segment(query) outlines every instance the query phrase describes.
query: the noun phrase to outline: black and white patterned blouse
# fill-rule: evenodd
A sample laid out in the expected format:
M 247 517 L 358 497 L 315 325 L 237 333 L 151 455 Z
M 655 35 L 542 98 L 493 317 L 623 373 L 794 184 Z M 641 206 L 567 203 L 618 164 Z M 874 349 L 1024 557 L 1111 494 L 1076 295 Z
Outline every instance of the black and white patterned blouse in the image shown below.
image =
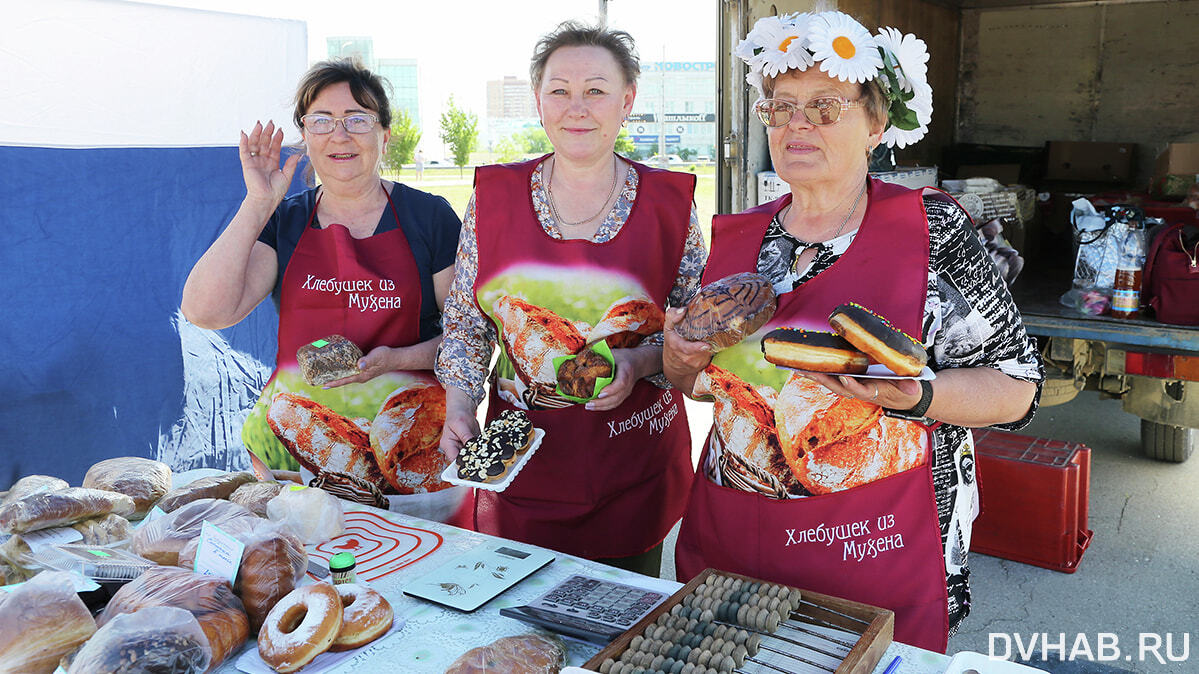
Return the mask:
M 1038 383 L 1037 393 L 1027 415 L 1019 421 L 993 426 L 1005 430 L 1016 430 L 1029 424 L 1036 409 L 1044 373 L 1035 342 L 1027 335 L 1010 294 L 965 212 L 959 206 L 939 197 L 925 196 L 923 201 L 928 216 L 930 240 L 930 266 L 921 338 L 929 354 L 929 366 L 933 371 L 951 368 L 991 367 L 1017 379 Z M 970 610 L 967 557 L 972 522 L 978 511 L 978 491 L 975 479 L 973 441 L 969 429 L 943 423 L 933 431 L 933 478 L 945 556 L 951 635 Z M 854 231 L 822 243 L 806 243 L 786 231 L 776 217 L 770 224 L 759 252 L 757 270 L 772 281 L 777 293 L 788 293 L 831 266 L 848 248 L 858 232 Z M 805 269 L 795 269 L 796 259 L 807 247 L 817 251 Z

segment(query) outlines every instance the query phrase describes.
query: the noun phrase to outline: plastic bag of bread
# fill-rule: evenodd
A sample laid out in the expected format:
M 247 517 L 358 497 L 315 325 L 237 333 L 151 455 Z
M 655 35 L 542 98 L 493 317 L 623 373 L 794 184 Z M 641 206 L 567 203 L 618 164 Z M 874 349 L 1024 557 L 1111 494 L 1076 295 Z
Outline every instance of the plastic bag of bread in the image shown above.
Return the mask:
M 81 521 L 67 527 L 78 532 L 79 538 L 72 537 L 73 542 L 80 542 L 84 544 L 101 546 L 113 544 L 130 539 L 132 530 L 128 520 L 118 515 L 109 514 L 104 516 Z M 36 568 L 37 565 L 32 556 L 32 549 L 25 537 L 37 534 L 14 534 L 0 546 L 0 558 L 18 566 L 26 568 Z M 35 533 L 53 532 L 61 528 L 41 530 Z
M 471 649 L 455 660 L 444 674 L 556 674 L 566 663 L 566 648 L 559 639 L 535 633 L 530 633 L 517 636 L 503 637 L 486 646 Z
M 134 613 L 120 615 L 105 624 L 76 652 L 64 659 L 68 674 L 200 674 L 209 668 L 212 658 L 209 640 L 194 616 L 188 610 L 167 606 L 153 606 Z
M 55 491 L 68 488 L 69 484 L 60 478 L 42 475 L 31 475 L 20 478 L 0 500 L 0 506 L 33 493 L 45 491 Z
M 239 520 L 223 531 L 245 544 L 234 588 L 242 600 L 253 632 L 258 632 L 266 616 L 278 601 L 293 590 L 303 576 L 307 567 L 308 555 L 303 545 L 286 524 L 256 518 L 249 520 Z M 199 540 L 194 538 L 179 553 L 179 565 L 187 569 L 193 568 Z
M 146 523 L 134 532 L 130 544 L 131 551 L 158 564 L 173 566 L 178 564 L 178 553 L 188 541 L 199 536 L 203 522 L 207 521 L 227 531 L 231 521 L 245 518 L 258 519 L 252 512 L 241 506 L 227 501 L 214 499 L 200 499 Z
M 223 499 L 228 499 L 233 492 L 242 485 L 256 481 L 255 477 L 252 472 L 243 471 L 214 475 L 198 479 L 188 484 L 168 491 L 156 505 L 165 512 L 171 512 L 186 504 L 202 498 Z
M 277 495 L 284 486 L 277 482 L 253 482 L 239 486 L 229 497 L 229 500 L 247 508 L 260 517 L 267 518 L 267 503 Z
M 345 520 L 339 499 L 318 488 L 296 485 L 283 488 L 278 495 L 267 504 L 267 513 L 269 520 L 285 522 L 304 544 L 318 544 L 345 533 Z
M 243 603 L 226 580 L 215 576 L 200 575 L 175 567 L 156 567 L 148 570 L 119 589 L 113 596 L 97 622 L 101 627 L 119 615 L 144 611 L 147 607 L 170 606 L 188 610 L 195 618 L 206 635 L 211 648 L 212 660 L 210 664 L 214 667 L 243 645 L 249 634 L 249 621 Z
M 723 278 L 703 287 L 686 305 L 684 315 L 673 329 L 681 336 L 689 341 L 704 341 L 717 350 L 727 348 L 738 343 L 761 328 L 774 314 L 777 305 L 776 295 L 770 282 L 766 277 L 755 273 L 738 273 Z
M 128 495 L 133 499 L 136 507 L 131 519 L 141 519 L 171 487 L 171 468 L 164 463 L 143 457 L 118 457 L 100 461 L 89 468 L 82 483 L 83 487 L 108 490 Z
M 64 572 L 43 572 L 7 594 L 7 598 L 0 605 L 0 674 L 48 674 L 54 671 L 60 658 L 88 639 L 96 630 L 96 624 L 84 602 L 77 596 L 72 575 Z
M 111 491 L 86 488 L 67 488 L 54 491 L 43 491 L 30 494 L 0 506 L 0 532 L 11 533 L 21 533 L 70 524 L 80 521 L 113 513 L 126 517 L 132 515 L 135 510 L 134 502 L 129 496 Z

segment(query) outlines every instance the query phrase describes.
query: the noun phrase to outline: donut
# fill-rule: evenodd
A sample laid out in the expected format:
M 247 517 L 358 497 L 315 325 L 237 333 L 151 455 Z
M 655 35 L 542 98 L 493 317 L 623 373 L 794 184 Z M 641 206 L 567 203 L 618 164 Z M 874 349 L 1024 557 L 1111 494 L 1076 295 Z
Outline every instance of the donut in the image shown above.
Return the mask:
M 918 341 L 892 325 L 886 319 L 854 302 L 836 307 L 829 317 L 829 322 L 835 331 L 856 347 L 898 375 L 908 377 L 917 376 L 927 363 L 927 353 Z
M 343 611 L 341 598 L 334 586 L 327 583 L 315 583 L 294 590 L 280 600 L 268 614 L 258 638 L 259 653 L 263 660 L 277 672 L 294 672 L 305 666 L 331 646 L 341 629 Z
M 813 331 L 788 328 L 779 328 L 771 331 L 764 336 L 761 346 L 765 359 L 773 364 L 804 371 L 843 374 L 859 374 L 867 372 L 868 357 L 843 338 L 831 332 Z
M 336 651 L 348 650 L 360 647 L 382 636 L 393 624 L 393 610 L 388 601 L 378 592 L 364 585 L 349 583 L 334 586 L 341 599 L 343 610 L 342 627 L 329 650 Z

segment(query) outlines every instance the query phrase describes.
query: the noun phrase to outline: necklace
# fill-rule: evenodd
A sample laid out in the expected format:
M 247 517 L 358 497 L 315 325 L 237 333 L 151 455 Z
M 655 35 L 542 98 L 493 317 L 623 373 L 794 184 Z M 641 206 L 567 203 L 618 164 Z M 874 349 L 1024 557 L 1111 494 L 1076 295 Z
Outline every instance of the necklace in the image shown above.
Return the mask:
M 840 236 L 844 228 L 856 210 L 866 190 L 868 181 L 864 181 L 862 187 L 849 210 L 834 233 L 826 241 L 835 239 Z M 799 273 L 798 266 L 801 252 L 818 244 L 812 243 L 799 240 L 804 246 L 796 250 L 795 258 L 793 262 L 793 273 Z M 784 220 L 780 217 L 780 226 Z M 787 216 L 791 207 L 789 203 Z
M 608 196 L 603 203 L 599 211 L 593 215 L 582 220 L 571 222 L 565 220 L 559 215 L 552 191 L 552 180 L 554 169 L 556 166 L 556 162 L 551 166 L 550 177 L 547 183 L 546 192 L 551 213 L 556 221 L 561 225 L 574 226 L 580 225 L 591 221 L 608 211 L 608 205 L 616 191 L 618 169 L 614 167 L 612 179 L 612 184 L 608 190 Z

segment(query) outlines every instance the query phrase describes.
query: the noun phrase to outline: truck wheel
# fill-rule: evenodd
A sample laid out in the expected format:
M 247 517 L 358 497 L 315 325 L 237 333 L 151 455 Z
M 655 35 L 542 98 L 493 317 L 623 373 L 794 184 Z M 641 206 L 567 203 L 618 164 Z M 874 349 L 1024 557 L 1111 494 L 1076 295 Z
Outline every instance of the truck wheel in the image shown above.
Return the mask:
M 1190 457 L 1194 448 L 1199 442 L 1199 429 L 1162 424 L 1143 419 L 1141 419 L 1141 444 L 1145 455 L 1156 460 L 1179 463 L 1184 462 Z
M 1042 387 L 1039 405 L 1043 407 L 1065 404 L 1071 401 L 1078 395 L 1079 391 L 1072 377 L 1056 374 L 1047 373 Z

